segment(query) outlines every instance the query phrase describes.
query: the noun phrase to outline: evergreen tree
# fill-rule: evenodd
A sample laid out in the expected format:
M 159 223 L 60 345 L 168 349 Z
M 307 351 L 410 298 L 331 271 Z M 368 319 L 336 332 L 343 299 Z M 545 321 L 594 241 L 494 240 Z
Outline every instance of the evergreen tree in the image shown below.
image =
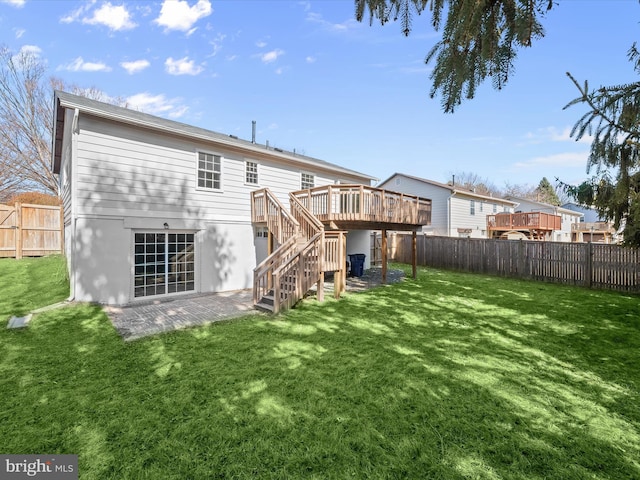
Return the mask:
M 537 197 L 537 201 L 557 206 L 561 205 L 560 204 L 560 200 L 555 190 L 555 189 L 546 177 L 543 177 L 535 191 Z
M 469 99 L 473 98 L 478 85 L 490 76 L 495 89 L 502 89 L 513 72 L 518 48 L 531 46 L 534 39 L 543 37 L 545 33 L 539 19 L 555 5 L 552 0 L 355 0 L 357 20 L 361 22 L 368 10 L 371 24 L 376 17 L 383 25 L 388 22 L 399 20 L 403 34 L 407 36 L 411 33 L 413 15 L 419 15 L 428 8 L 431 14 L 433 27 L 438 31 L 442 28 L 442 38 L 428 53 L 425 62 L 436 61 L 431 76 L 433 82 L 430 94 L 432 98 L 440 93 L 443 110 L 450 113 L 460 104 L 463 96 Z
M 586 81 L 581 86 L 572 76 L 568 74 L 580 92 L 580 96 L 568 104 L 565 108 L 577 105 L 587 105 L 588 111 L 577 121 L 570 135 L 578 140 L 586 134 L 593 135 L 590 154 L 588 161 L 588 172 L 594 169 L 596 173 L 588 180 L 577 186 L 563 184 L 566 191 L 574 197 L 580 204 L 595 207 L 601 217 L 613 221 L 616 229 L 623 225 L 624 244 L 640 247 L 640 82 L 636 82 L 591 90 Z M 628 52 L 629 60 L 633 62 L 636 73 L 640 75 L 640 54 L 635 43 Z

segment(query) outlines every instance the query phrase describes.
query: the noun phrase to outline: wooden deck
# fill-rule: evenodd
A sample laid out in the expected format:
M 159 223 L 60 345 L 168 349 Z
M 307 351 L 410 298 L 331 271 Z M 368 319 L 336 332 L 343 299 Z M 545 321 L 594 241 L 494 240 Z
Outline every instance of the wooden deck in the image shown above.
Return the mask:
M 251 192 L 252 223 L 267 226 L 269 234 L 269 244 L 278 247 L 254 269 L 254 303 L 257 307 L 277 313 L 283 309 L 290 308 L 306 294 L 317 283 L 318 300 L 322 300 L 325 272 L 335 272 L 336 287 L 334 291 L 337 297 L 343 291 L 346 281 L 346 234 L 348 230 L 398 230 L 415 232 L 431 222 L 431 200 L 363 185 L 329 185 L 289 193 L 289 210 L 266 188 Z M 383 261 L 382 278 L 386 280 L 386 261 Z M 382 237 L 383 251 L 386 251 L 386 233 Z
M 322 223 L 332 229 L 347 230 L 365 229 L 370 230 L 385 230 L 416 231 L 431 223 L 431 200 L 419 197 L 363 185 L 327 185 L 291 193 L 296 198 Z
M 603 243 L 607 244 L 614 243 L 614 239 L 616 232 L 612 222 L 582 222 L 571 224 L 572 242 L 586 242 Z
M 552 231 L 561 229 L 561 216 L 540 212 L 527 212 L 525 213 L 503 213 L 487 216 L 487 227 L 490 237 L 496 238 L 507 232 L 521 232 L 531 239 L 543 239 Z

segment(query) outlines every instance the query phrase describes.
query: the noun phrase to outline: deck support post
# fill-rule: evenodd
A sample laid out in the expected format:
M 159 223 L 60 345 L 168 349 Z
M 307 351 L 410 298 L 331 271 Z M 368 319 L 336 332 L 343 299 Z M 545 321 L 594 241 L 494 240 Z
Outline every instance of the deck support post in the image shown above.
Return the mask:
M 346 236 L 343 231 L 341 234 L 342 244 L 342 260 L 341 264 L 342 274 L 342 279 L 341 284 L 340 293 L 346 291 L 346 280 L 347 276 L 346 263 L 346 253 L 347 249 L 346 240 Z
M 413 279 L 417 279 L 417 232 L 413 230 L 412 235 L 412 273 Z
M 386 284 L 387 274 L 387 232 L 384 228 L 382 231 L 381 237 L 382 243 L 381 241 L 382 257 L 382 285 Z

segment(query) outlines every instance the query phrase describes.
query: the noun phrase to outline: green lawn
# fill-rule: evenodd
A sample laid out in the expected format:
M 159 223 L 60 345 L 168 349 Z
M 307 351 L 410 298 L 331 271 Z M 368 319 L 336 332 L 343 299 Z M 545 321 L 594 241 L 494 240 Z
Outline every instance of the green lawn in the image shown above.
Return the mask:
M 418 279 L 320 303 L 311 300 L 280 317 L 254 316 L 127 343 L 120 339 L 98 306 L 80 305 L 36 315 L 27 330 L 0 329 L 0 453 L 79 453 L 81 479 L 203 479 L 207 478 L 343 479 L 347 478 L 508 479 L 640 479 L 640 298 L 612 293 L 420 268 Z M 59 259 L 16 261 L 0 260 L 0 321 L 11 314 L 65 298 Z

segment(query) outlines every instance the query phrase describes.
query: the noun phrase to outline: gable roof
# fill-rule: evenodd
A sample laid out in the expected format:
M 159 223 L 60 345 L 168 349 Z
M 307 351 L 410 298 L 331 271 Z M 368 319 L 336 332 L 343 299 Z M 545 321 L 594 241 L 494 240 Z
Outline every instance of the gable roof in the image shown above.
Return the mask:
M 535 205 L 539 206 L 541 208 L 554 210 L 556 213 L 558 212 L 571 215 L 584 216 L 584 214 L 580 212 L 559 206 L 554 205 L 546 203 L 518 197 L 512 196 L 507 196 L 507 198 L 515 200 L 519 204 L 524 202 Z
M 245 154 L 257 154 L 261 156 L 268 155 L 271 159 L 329 171 L 335 173 L 359 177 L 364 180 L 373 181 L 379 180 L 372 176 L 315 158 L 256 143 L 198 127 L 133 110 L 57 90 L 54 93 L 54 126 L 52 152 L 52 166 L 54 173 L 59 173 L 60 169 L 62 142 L 62 136 L 64 129 L 64 109 L 77 109 L 79 112 L 131 125 L 150 129 L 202 141 L 215 143 L 219 145 L 241 151 Z
M 401 176 L 421 183 L 448 190 L 453 195 L 459 194 L 476 198 L 480 200 L 494 202 L 499 202 L 513 205 L 517 205 L 517 203 L 508 199 L 479 194 L 468 189 L 438 182 L 431 180 L 396 172 L 384 181 L 379 183 L 378 187 L 391 181 L 394 177 Z

